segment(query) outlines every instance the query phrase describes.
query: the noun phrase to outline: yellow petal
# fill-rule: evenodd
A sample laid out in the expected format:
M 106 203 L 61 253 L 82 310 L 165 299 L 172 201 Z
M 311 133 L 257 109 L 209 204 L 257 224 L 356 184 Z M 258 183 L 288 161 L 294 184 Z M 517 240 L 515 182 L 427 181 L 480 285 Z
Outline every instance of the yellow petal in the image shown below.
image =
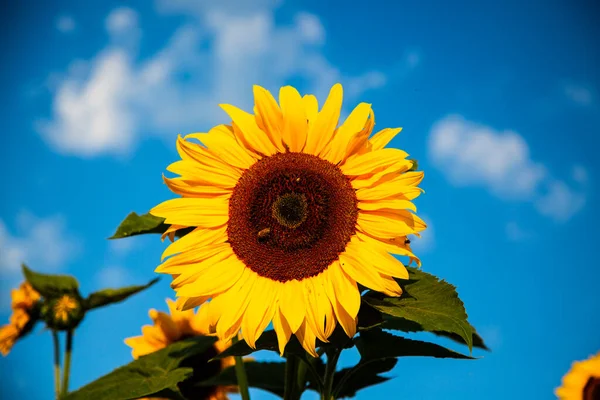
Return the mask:
M 350 157 L 346 162 L 339 167 L 345 175 L 356 176 L 368 173 L 378 168 L 383 168 L 395 163 L 401 162 L 409 155 L 405 152 L 398 149 L 388 148 Z
M 223 244 L 213 245 L 204 247 L 211 247 L 211 253 L 202 256 L 202 260 L 195 262 L 167 269 L 166 265 L 170 260 L 165 263 L 165 267 L 162 268 L 163 272 L 171 273 L 175 272 L 179 274 L 171 283 L 171 287 L 176 289 L 188 284 L 193 283 L 197 280 L 203 280 L 207 270 L 214 268 L 214 266 L 233 256 L 234 255 L 228 242 Z
M 314 357 L 318 357 L 318 354 L 316 352 L 316 337 L 315 335 L 309 326 L 307 322 L 304 322 L 300 327 L 296 333 L 296 335 L 303 348 L 311 355 Z
M 256 348 L 256 341 L 261 335 L 271 321 L 276 308 L 279 291 L 280 283 L 262 277 L 257 279 L 254 288 L 255 295 L 251 297 L 250 301 L 243 317 L 242 324 L 242 333 L 245 340 L 251 348 Z
M 355 260 L 361 265 L 374 268 L 376 270 L 381 274 L 403 279 L 408 279 L 409 276 L 406 267 L 398 260 L 379 247 L 373 246 L 365 242 L 361 242 L 355 235 L 347 245 L 345 251 L 347 255 Z
M 357 230 L 356 235 L 360 240 L 368 243 L 373 246 L 378 246 L 389 253 L 408 257 L 417 261 L 417 265 L 421 264 L 420 260 L 414 255 L 406 241 L 408 237 L 404 236 L 388 239 L 374 237 L 361 232 Z
M 292 334 L 291 329 L 288 324 L 285 318 L 282 317 L 280 312 L 278 307 L 273 318 L 273 327 L 276 333 L 278 340 L 278 344 L 281 357 L 284 355 L 285 348 Z
M 225 291 L 235 284 L 242 274 L 246 267 L 235 255 L 222 261 L 216 266 L 209 268 L 203 273 L 202 278 L 195 281 L 180 288 L 176 289 L 177 296 L 192 297 L 213 295 Z
M 264 130 L 270 140 L 275 146 L 279 152 L 284 152 L 285 150 L 282 143 L 282 137 L 281 132 L 283 128 L 283 115 L 276 101 L 269 91 L 257 85 L 256 84 L 253 88 L 257 118 L 259 116 L 264 126 Z
M 255 163 L 257 159 L 252 155 L 243 147 L 239 144 L 235 137 L 231 135 L 232 129 L 230 126 L 220 125 L 213 128 L 207 133 L 190 134 L 185 138 L 191 137 L 201 141 L 208 149 L 226 163 L 243 169 L 247 169 Z
M 426 224 L 416 215 L 404 210 L 378 210 L 374 211 L 360 211 L 357 220 L 357 226 L 362 232 L 382 238 L 392 238 L 418 233 L 426 228 Z
M 242 322 L 242 318 L 245 313 L 253 293 L 256 293 L 254 286 L 258 279 L 258 275 L 247 267 L 239 281 L 226 292 L 222 295 L 226 304 L 222 315 L 217 326 L 217 335 L 224 340 L 229 340 L 238 333 Z
M 307 138 L 304 152 L 310 154 L 319 155 L 332 138 L 338 122 L 342 105 L 343 91 L 341 84 L 335 84 L 331 89 L 327 99 L 317 116 L 314 123 L 310 128 Z
M 356 282 L 352 277 L 345 273 L 338 260 L 329 267 L 330 275 L 330 280 L 337 301 L 344 309 L 353 321 L 357 316 L 360 308 L 361 298 Z
M 379 150 L 384 148 L 397 134 L 401 132 L 402 128 L 385 128 L 374 135 L 370 140 L 373 150 Z
M 193 170 L 192 172 L 187 171 L 178 171 L 178 169 L 186 170 L 193 167 L 203 169 L 205 168 L 217 173 L 230 175 L 235 178 L 239 178 L 241 174 L 240 168 L 227 163 L 208 149 L 197 143 L 193 143 L 178 136 L 176 144 L 178 152 L 182 159 L 170 165 L 166 170 L 182 175 L 193 175 L 197 173 Z M 235 139 L 230 127 L 220 129 L 220 133 Z M 206 134 L 196 134 L 188 134 L 185 138 L 201 138 L 206 136 Z
M 357 190 L 357 198 L 360 200 L 376 200 L 398 195 L 403 195 L 404 198 L 411 200 L 419 196 L 424 191 L 416 186 L 422 181 L 424 176 L 423 172 L 407 172 L 409 173 L 397 174 L 389 174 L 381 178 L 376 184 L 371 187 L 358 189 L 353 183 L 353 187 Z
M 313 95 L 305 95 L 302 99 L 304 106 L 305 111 L 308 122 L 309 130 L 314 124 L 318 115 L 318 103 L 317 98 Z
M 416 212 L 417 210 L 416 206 L 412 202 L 407 200 L 389 198 L 387 199 L 368 201 L 359 201 L 358 208 L 362 210 L 369 210 L 392 209 L 408 209 Z
M 336 325 L 332 325 L 333 319 L 333 311 L 322 282 L 326 277 L 321 276 L 325 273 L 322 273 L 316 277 L 305 279 L 302 282 L 305 288 L 304 292 L 306 297 L 307 308 L 306 317 L 310 327 L 319 339 L 324 342 L 328 342 L 328 331 L 330 335 Z M 326 322 L 329 321 L 326 328 Z
M 277 148 L 271 141 L 268 135 L 259 128 L 253 115 L 242 110 L 234 106 L 227 104 L 221 104 L 220 106 L 231 118 L 233 122 L 239 129 L 238 131 L 234 130 L 235 137 L 248 149 L 251 150 L 260 155 L 269 156 L 277 153 Z
M 197 228 L 193 231 L 175 241 L 166 248 L 161 257 L 161 261 L 174 254 L 180 253 L 192 247 L 199 245 L 203 245 L 223 243 L 228 240 L 225 226 L 224 226 L 211 229 Z
M 223 225 L 229 220 L 229 199 L 223 196 L 211 198 L 179 198 L 167 200 L 150 210 L 150 214 L 160 217 L 165 218 L 165 223 L 170 224 L 176 224 L 188 226 L 194 226 L 206 228 L 215 228 Z
M 348 149 L 348 145 L 356 134 L 362 131 L 371 112 L 371 105 L 367 103 L 360 103 L 351 113 L 343 124 L 339 127 L 334 139 L 327 145 L 327 150 L 324 154 L 324 158 L 334 164 L 337 164 L 345 159 Z
M 400 295 L 401 293 L 394 292 L 389 290 L 389 285 L 380 274 L 372 265 L 364 265 L 358 260 L 357 260 L 352 256 L 346 253 L 342 253 L 340 256 L 340 264 L 345 272 L 355 280 L 364 286 L 391 296 Z
M 412 162 L 408 160 L 401 160 L 401 161 L 390 164 L 384 167 L 378 168 L 366 174 L 354 177 L 351 182 L 354 189 L 358 190 L 359 189 L 368 188 L 376 186 L 381 182 L 387 181 L 393 179 L 399 175 L 405 173 L 413 166 Z
M 302 284 L 296 280 L 285 282 L 280 297 L 280 307 L 281 313 L 288 323 L 293 333 L 294 333 L 298 330 L 305 318 L 306 314 L 306 305 L 303 292 L 304 289 Z
M 347 146 L 346 153 L 343 158 L 344 159 L 356 154 L 363 154 L 367 152 L 372 151 L 372 148 L 368 138 L 371 133 L 375 123 L 375 119 L 373 110 L 371 110 L 369 118 L 366 122 L 364 128 L 358 133 L 352 136 Z
M 235 185 L 228 187 L 230 185 L 223 179 L 220 184 L 214 183 L 215 184 L 202 182 L 202 183 L 193 182 L 189 183 L 180 178 L 175 178 L 173 179 L 163 176 L 163 180 L 167 186 L 171 191 L 184 197 L 208 198 L 212 198 L 216 196 L 221 196 L 229 198 Z M 215 177 L 219 177 L 223 175 L 215 175 Z
M 179 340 L 180 336 L 180 332 L 177 326 L 173 320 L 172 320 L 171 316 L 163 312 L 160 312 L 152 308 L 149 312 L 149 316 L 153 321 L 156 327 L 146 326 L 146 333 L 144 333 L 144 329 L 142 330 L 145 336 L 153 337 L 157 340 L 164 342 L 164 338 L 171 342 Z M 156 332 L 156 328 L 158 328 L 160 332 Z M 155 328 L 151 329 L 148 328 Z
M 305 145 L 306 141 L 308 125 L 307 124 L 307 117 L 304 109 L 304 105 L 301 96 L 296 89 L 290 86 L 285 86 L 280 89 L 279 99 L 284 119 L 282 135 L 283 140 L 291 152 L 301 152 Z

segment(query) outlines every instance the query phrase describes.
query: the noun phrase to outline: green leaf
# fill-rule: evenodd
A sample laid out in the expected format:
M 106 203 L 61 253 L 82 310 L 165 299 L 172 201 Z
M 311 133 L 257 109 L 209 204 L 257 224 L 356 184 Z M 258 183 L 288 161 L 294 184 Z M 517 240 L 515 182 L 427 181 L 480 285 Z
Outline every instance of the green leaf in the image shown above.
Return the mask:
M 118 239 L 142 234 L 155 233 L 162 234 L 168 229 L 169 225 L 164 224 L 164 218 L 157 217 L 150 214 L 139 215 L 132 211 L 121 223 L 114 234 L 114 235 L 108 239 Z
M 178 384 L 191 377 L 194 371 L 191 367 L 181 366 L 185 361 L 195 356 L 200 355 L 211 349 L 216 340 L 215 338 L 206 336 L 198 336 L 174 343 L 167 347 L 133 361 L 125 366 L 121 367 L 85 386 L 67 395 L 64 400 L 126 400 L 149 396 L 154 396 L 159 394 L 163 397 L 176 398 L 182 399 Z
M 381 324 L 377 327 L 385 329 L 396 330 L 407 332 L 420 332 L 425 330 L 420 324 L 403 318 L 394 317 L 389 315 L 384 315 Z M 438 336 L 445 337 L 462 344 L 467 344 L 462 337 L 454 333 L 438 331 L 431 332 Z M 485 344 L 481 336 L 476 333 L 475 328 L 471 326 L 473 333 L 472 337 L 473 339 L 473 346 L 486 350 L 490 350 Z
M 119 302 L 124 300 L 130 296 L 148 288 L 157 282 L 160 278 L 156 278 L 144 285 L 131 286 L 117 289 L 106 289 L 92 293 L 85 301 L 84 306 L 88 310 Z
M 410 280 L 398 280 L 403 289 L 402 297 L 388 297 L 376 292 L 371 291 L 363 296 L 363 301 L 380 312 L 396 317 L 402 318 L 419 324 L 423 330 L 431 332 L 443 332 L 456 335 L 464 340 L 471 352 L 473 344 L 473 329 L 467 320 L 467 315 L 463 303 L 459 298 L 454 286 L 432 275 L 408 266 Z
M 32 287 L 44 297 L 51 298 L 59 296 L 63 294 L 75 294 L 79 296 L 78 288 L 79 286 L 78 282 L 74 277 L 67 275 L 54 275 L 38 273 L 33 271 L 23 264 L 22 266 L 23 274 Z
M 256 342 L 256 348 L 254 349 L 247 344 L 245 340 L 241 340 L 233 344 L 214 358 L 214 360 L 222 359 L 227 357 L 242 356 L 246 356 L 260 350 L 264 350 L 273 351 L 279 353 L 277 337 L 274 330 L 270 330 L 264 332 Z
M 249 386 L 267 391 L 283 398 L 285 381 L 285 363 L 277 362 L 256 362 L 250 361 L 244 363 Z M 223 370 L 220 374 L 213 378 L 201 382 L 197 384 L 198 386 L 237 385 L 237 379 L 234 367 L 230 367 Z
M 336 398 L 352 397 L 356 396 L 356 392 L 367 387 L 382 383 L 390 379 L 379 375 L 379 374 L 387 372 L 393 369 L 397 362 L 395 358 L 386 358 L 363 363 L 360 363 L 354 367 L 342 369 L 334 374 L 334 385 Z M 363 367 L 368 365 L 368 369 Z
M 454 351 L 433 343 L 403 338 L 377 329 L 361 332 L 359 337 L 355 341 L 358 350 L 361 355 L 361 363 L 366 363 L 367 361 L 389 358 L 411 356 L 420 356 L 440 358 L 473 359 L 474 358 Z

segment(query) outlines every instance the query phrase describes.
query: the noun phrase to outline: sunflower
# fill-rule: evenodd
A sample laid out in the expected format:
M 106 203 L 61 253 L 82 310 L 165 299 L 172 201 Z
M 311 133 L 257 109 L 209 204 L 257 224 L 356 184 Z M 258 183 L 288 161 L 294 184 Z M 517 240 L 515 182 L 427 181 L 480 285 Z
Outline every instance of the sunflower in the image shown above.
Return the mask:
M 169 314 L 152 309 L 148 312 L 154 324 L 142 326 L 142 335 L 125 339 L 125 343 L 132 348 L 132 355 L 135 359 L 166 347 L 173 343 L 190 337 L 210 335 L 207 311 L 210 305 L 208 304 L 203 307 L 196 314 L 193 310 L 179 311 L 174 301 L 167 299 Z M 218 374 L 222 370 L 235 364 L 233 357 L 227 357 L 218 362 L 206 362 L 230 346 L 231 342 L 217 341 L 211 349 L 194 361 L 195 377 L 207 379 Z M 202 390 L 195 388 L 191 389 L 184 386 L 179 388 L 183 391 L 192 390 L 194 399 L 219 400 L 228 400 L 226 393 L 236 391 L 235 387 L 225 386 L 207 387 Z
M 8 354 L 18 339 L 27 333 L 32 327 L 34 321 L 31 316 L 35 311 L 40 299 L 39 293 L 33 289 L 29 283 L 23 282 L 18 289 L 11 290 L 11 307 L 13 311 L 8 324 L 0 327 L 0 352 L 4 357 Z
M 393 278 L 408 278 L 407 268 L 392 254 L 408 257 L 420 263 L 411 251 L 407 235 L 417 235 L 427 227 L 413 212 L 417 210 L 411 201 L 423 192 L 418 186 L 424 173 L 412 171 L 414 164 L 403 150 L 384 147 L 402 130 L 385 128 L 371 136 L 376 119 L 370 104 L 360 103 L 338 128 L 343 92 L 340 84 L 335 84 L 320 111 L 314 95 L 301 96 L 292 86 L 281 87 L 278 104 L 268 90 L 254 86 L 254 115 L 230 105 L 220 105 L 232 120 L 231 125 L 218 125 L 206 133 L 195 133 L 176 140 L 181 159 L 167 168 L 180 177 L 163 179 L 170 189 L 183 197 L 168 200 L 152 209 L 151 213 L 171 225 L 168 236 L 183 228 L 193 228 L 192 232 L 173 242 L 165 251 L 157 272 L 171 274 L 180 307 L 187 310 L 210 299 L 212 328 L 225 341 L 240 332 L 251 348 L 271 321 L 277 334 L 281 354 L 293 333 L 310 354 L 316 356 L 316 339 L 326 342 L 338 323 L 350 338 L 356 333 L 356 320 L 361 301 L 358 284 L 391 296 L 401 296 L 402 290 Z
M 574 362 L 570 371 L 563 377 L 562 386 L 556 389 L 555 393 L 558 398 L 562 400 L 596 400 L 600 399 L 600 352 L 584 361 Z

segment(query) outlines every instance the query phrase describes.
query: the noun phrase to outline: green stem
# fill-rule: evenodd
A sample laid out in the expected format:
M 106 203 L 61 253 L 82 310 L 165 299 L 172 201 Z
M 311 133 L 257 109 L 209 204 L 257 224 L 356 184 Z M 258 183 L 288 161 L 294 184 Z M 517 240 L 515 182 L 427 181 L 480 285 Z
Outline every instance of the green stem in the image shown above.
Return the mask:
M 334 377 L 338 360 L 341 353 L 341 349 L 335 349 L 327 353 L 327 361 L 324 380 L 323 390 L 321 400 L 332 400 L 332 393 Z
M 62 392 L 63 396 L 67 394 L 69 385 L 70 369 L 72 351 L 73 339 L 73 331 L 72 329 L 67 332 L 66 346 L 64 367 L 63 371 Z
M 58 334 L 55 330 L 52 330 L 53 341 L 54 351 L 54 368 L 55 390 L 55 395 L 57 400 L 59 399 L 60 395 L 60 345 L 59 341 Z
M 285 374 L 284 395 L 283 400 L 296 400 L 298 397 L 298 390 L 297 390 L 299 382 L 298 383 L 299 358 L 292 354 L 288 354 L 287 356 L 285 368 Z
M 235 364 L 235 368 L 236 374 L 239 390 L 242 400 L 250 400 L 249 390 L 248 386 L 248 382 L 243 360 L 241 356 L 234 356 Z M 236 335 L 232 340 L 232 344 L 234 344 L 239 340 Z

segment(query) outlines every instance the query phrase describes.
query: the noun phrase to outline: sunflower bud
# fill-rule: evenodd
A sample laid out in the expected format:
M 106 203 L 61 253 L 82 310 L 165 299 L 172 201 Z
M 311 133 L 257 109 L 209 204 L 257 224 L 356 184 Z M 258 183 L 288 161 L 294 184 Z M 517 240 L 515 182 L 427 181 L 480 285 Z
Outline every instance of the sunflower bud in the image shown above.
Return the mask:
M 42 315 L 45 320 L 47 325 L 50 329 L 61 330 L 68 330 L 73 329 L 80 323 L 84 316 L 85 312 L 82 306 L 82 302 L 80 296 L 75 293 L 69 293 L 58 297 L 47 300 L 42 307 Z
M 419 166 L 418 165 L 418 161 L 415 159 L 411 159 L 409 160 L 412 164 L 412 167 L 408 170 L 411 171 L 415 171 L 417 170 Z

